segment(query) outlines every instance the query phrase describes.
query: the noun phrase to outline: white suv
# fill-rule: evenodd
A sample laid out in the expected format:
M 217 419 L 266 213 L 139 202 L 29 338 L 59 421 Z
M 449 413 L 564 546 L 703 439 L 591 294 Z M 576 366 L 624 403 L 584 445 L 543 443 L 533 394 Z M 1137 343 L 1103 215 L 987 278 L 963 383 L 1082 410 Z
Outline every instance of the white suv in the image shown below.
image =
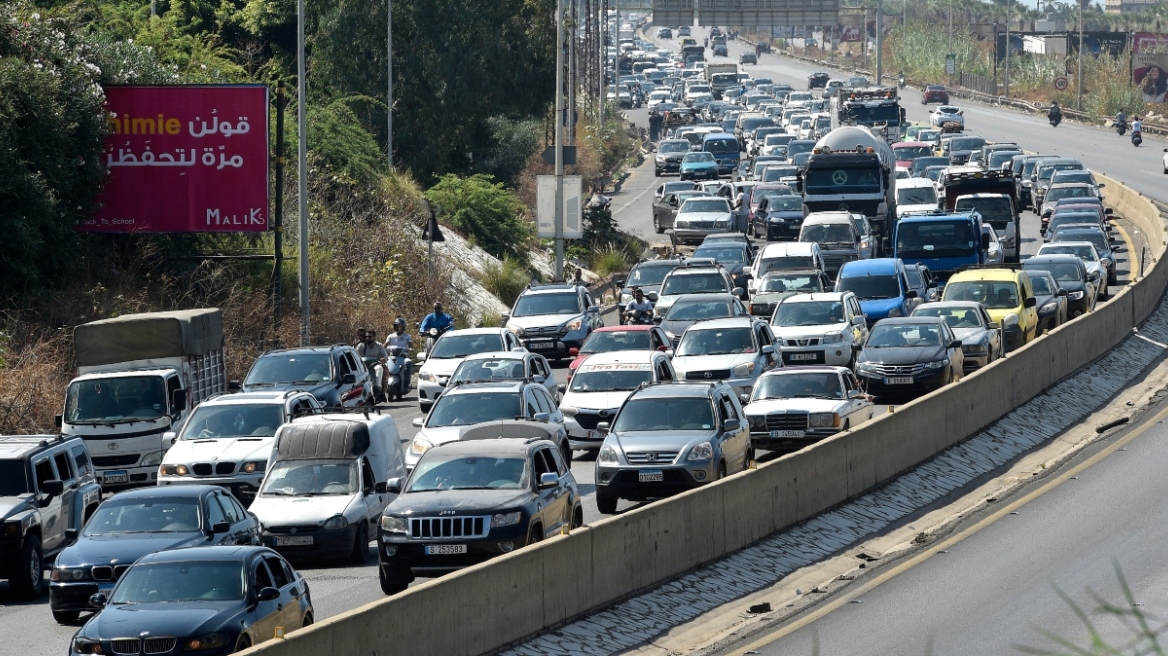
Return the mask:
M 512 332 L 502 328 L 470 328 L 450 331 L 442 335 L 437 341 L 418 370 L 418 379 L 419 405 L 422 412 L 428 412 L 437 398 L 442 394 L 450 377 L 467 356 L 480 353 L 507 351 L 526 351 Z
M 788 365 L 817 365 L 851 366 L 867 338 L 868 330 L 865 317 L 854 292 L 826 292 L 788 296 L 780 302 L 772 316 L 771 324 L 783 362 Z
M 599 450 L 604 440 L 604 433 L 596 429 L 600 422 L 611 422 L 628 396 L 644 383 L 676 380 L 676 375 L 668 357 L 663 351 L 648 351 L 620 351 L 595 354 L 587 357 L 576 370 L 559 406 L 564 418 L 564 424 L 571 447 L 578 450 Z
M 737 317 L 698 322 L 688 328 L 682 336 L 672 361 L 678 376 L 693 381 L 726 381 L 738 395 L 749 394 L 758 376 L 776 366 L 782 366 L 775 351 L 774 337 L 767 323 L 750 317 Z

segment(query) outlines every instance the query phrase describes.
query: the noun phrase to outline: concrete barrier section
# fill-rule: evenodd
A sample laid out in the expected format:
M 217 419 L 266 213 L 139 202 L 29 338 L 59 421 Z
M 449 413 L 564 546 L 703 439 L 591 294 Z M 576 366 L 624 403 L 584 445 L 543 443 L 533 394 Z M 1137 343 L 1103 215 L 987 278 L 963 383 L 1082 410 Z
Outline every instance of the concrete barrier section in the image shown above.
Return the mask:
M 1107 185 L 1107 203 L 1141 232 L 1150 245 L 1143 277 L 1098 308 L 963 380 L 821 443 L 720 482 L 610 518 L 563 536 L 423 585 L 252 648 L 248 653 L 272 656 L 473 656 L 497 649 L 663 581 L 815 515 L 875 487 L 979 431 L 1115 346 L 1155 309 L 1168 286 L 1168 266 L 1163 263 L 1166 230 L 1154 204 L 1113 179 L 1098 176 Z

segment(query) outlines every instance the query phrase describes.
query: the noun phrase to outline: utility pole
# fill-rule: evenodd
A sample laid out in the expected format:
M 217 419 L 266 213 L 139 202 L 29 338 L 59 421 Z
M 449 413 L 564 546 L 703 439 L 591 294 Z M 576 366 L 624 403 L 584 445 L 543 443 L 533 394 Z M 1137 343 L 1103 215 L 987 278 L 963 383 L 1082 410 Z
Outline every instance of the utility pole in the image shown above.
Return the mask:
M 598 38 L 599 44 L 598 49 L 599 63 L 597 127 L 598 135 L 604 124 L 605 105 L 607 98 L 606 66 L 607 62 L 607 36 L 609 28 L 607 10 L 607 0 L 597 3 L 597 8 L 600 18 L 598 25 Z
M 557 0 L 556 9 L 557 46 L 556 51 L 556 87 L 555 174 L 556 178 L 555 195 L 555 281 L 562 281 L 564 277 L 564 200 L 563 187 L 564 165 L 563 161 L 564 113 L 564 72 L 563 68 L 564 50 L 564 25 L 563 0 Z
M 1012 2 L 1008 2 L 1007 9 L 1005 37 L 1005 55 L 1004 78 L 1005 96 L 1009 98 L 1010 70 L 1009 64 L 1010 62 L 1010 22 L 1012 6 Z
M 883 16 L 882 5 L 882 0 L 877 0 L 876 13 L 876 80 L 877 86 L 881 85 L 883 81 L 882 48 L 883 44 L 882 25 Z
M 393 171 L 393 121 L 392 117 L 393 105 L 393 65 L 392 24 L 392 0 L 387 0 L 387 76 L 388 82 L 387 105 L 388 124 L 387 139 L 387 159 L 389 170 Z
M 571 30 L 569 34 L 568 49 L 568 94 L 566 123 L 567 139 L 569 145 L 575 145 L 575 131 L 576 93 L 578 68 L 576 62 L 577 20 L 577 8 L 578 0 L 571 0 L 570 18 Z
M 866 3 L 863 7 L 862 26 L 862 44 L 864 67 L 865 70 L 869 70 L 869 57 L 867 43 L 867 17 L 868 7 Z M 876 84 L 880 84 L 878 80 Z
M 1079 31 L 1077 64 L 1078 68 L 1077 83 L 1077 109 L 1082 112 L 1083 83 L 1083 0 L 1077 0 L 1078 4 L 1078 11 Z
M 306 68 L 305 51 L 305 15 L 304 0 L 297 0 L 297 66 L 298 120 L 298 151 L 299 169 L 298 176 L 299 216 L 299 269 L 300 303 L 300 346 L 310 345 L 309 266 L 309 232 L 307 166 Z
M 953 56 L 953 25 L 952 20 L 953 4 L 953 0 L 949 0 L 949 14 L 948 19 L 949 23 L 948 46 L 948 56 Z M 953 82 L 952 81 L 953 77 L 951 71 L 948 75 L 948 86 L 952 87 Z M 954 59 L 954 67 L 955 65 L 955 57 Z

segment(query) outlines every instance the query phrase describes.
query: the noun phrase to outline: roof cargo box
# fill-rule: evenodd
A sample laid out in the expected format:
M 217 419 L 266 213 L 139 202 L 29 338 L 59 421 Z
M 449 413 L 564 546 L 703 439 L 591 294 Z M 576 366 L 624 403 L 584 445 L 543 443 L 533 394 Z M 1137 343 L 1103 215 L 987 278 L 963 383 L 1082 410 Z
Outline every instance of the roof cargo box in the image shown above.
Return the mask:
M 370 434 L 366 424 L 359 421 L 315 421 L 309 422 L 287 424 L 281 428 L 277 444 L 277 460 L 329 459 L 347 459 L 363 455 L 370 447 Z

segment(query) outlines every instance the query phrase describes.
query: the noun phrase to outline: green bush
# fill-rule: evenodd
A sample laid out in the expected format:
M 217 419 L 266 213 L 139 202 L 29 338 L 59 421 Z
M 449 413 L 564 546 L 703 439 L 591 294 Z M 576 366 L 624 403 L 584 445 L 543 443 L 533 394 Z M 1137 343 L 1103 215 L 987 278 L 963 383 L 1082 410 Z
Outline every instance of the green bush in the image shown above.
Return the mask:
M 478 174 L 464 178 L 448 173 L 425 194 L 429 200 L 441 206 L 443 220 L 464 235 L 473 237 L 478 245 L 497 257 L 512 256 L 520 262 L 526 262 L 526 247 L 534 232 L 531 225 L 522 216 L 523 206 L 516 195 L 502 184 L 493 182 L 489 176 Z
M 484 287 L 509 307 L 513 305 L 521 293 L 527 286 L 529 279 L 528 273 L 523 263 L 511 257 L 505 257 L 500 265 L 489 265 L 484 271 L 480 280 Z

